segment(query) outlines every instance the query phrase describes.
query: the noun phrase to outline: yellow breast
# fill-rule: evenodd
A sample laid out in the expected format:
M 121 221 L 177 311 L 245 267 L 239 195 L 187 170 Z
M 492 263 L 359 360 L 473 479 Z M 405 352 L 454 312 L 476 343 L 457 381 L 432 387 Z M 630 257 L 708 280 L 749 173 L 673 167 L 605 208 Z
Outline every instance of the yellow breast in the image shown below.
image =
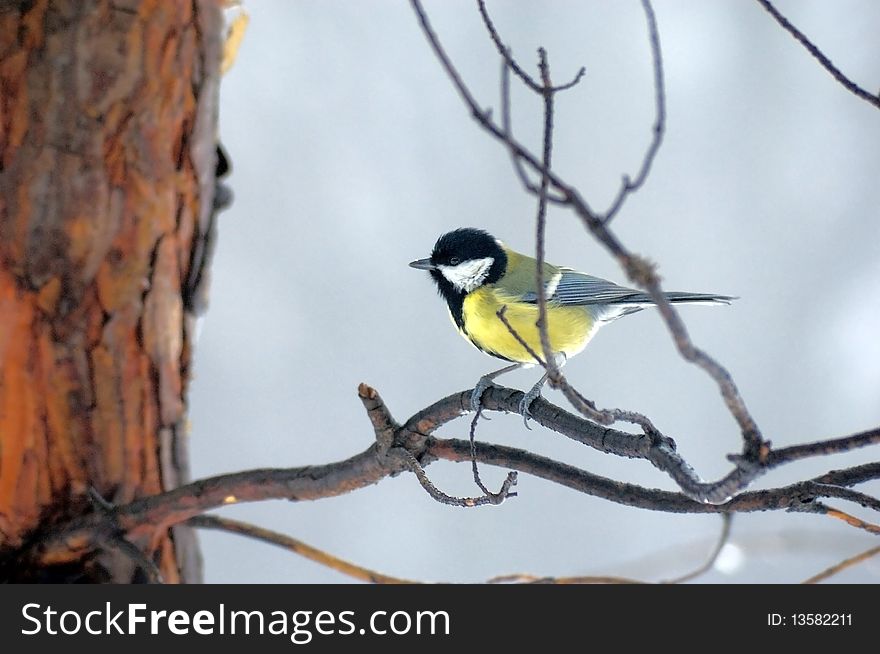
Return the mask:
M 463 307 L 464 326 L 463 335 L 479 348 L 489 353 L 515 362 L 526 363 L 535 363 L 534 359 L 510 332 L 497 315 L 502 306 L 506 306 L 505 317 L 517 334 L 535 352 L 541 355 L 542 348 L 537 327 L 538 311 L 537 305 L 518 302 L 499 293 L 494 285 L 486 285 L 470 293 L 464 298 Z M 564 306 L 548 303 L 548 332 L 551 348 L 554 353 L 564 353 L 568 359 L 583 350 L 594 333 L 595 323 L 587 308 L 579 306 Z

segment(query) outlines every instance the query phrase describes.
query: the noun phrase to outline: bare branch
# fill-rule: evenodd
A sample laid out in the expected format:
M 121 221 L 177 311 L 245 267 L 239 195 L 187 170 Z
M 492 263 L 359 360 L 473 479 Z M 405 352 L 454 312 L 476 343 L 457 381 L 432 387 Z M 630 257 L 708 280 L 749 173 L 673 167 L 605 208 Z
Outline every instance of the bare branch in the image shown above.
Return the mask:
M 762 7 L 812 55 L 842 86 L 855 95 L 880 109 L 880 96 L 872 94 L 853 82 L 836 67 L 826 55 L 799 30 L 768 0 L 756 0 Z
M 773 450 L 767 457 L 767 465 L 773 467 L 780 464 L 810 457 L 829 455 L 848 451 L 873 444 L 880 444 L 880 427 L 839 439 L 808 443 Z M 879 464 L 867 464 L 875 466 Z
M 528 88 L 537 93 L 542 94 L 546 85 L 537 82 L 523 70 L 512 56 L 509 48 L 502 41 L 486 8 L 484 0 L 477 0 L 478 8 L 491 39 L 507 65 L 515 73 Z M 567 90 L 579 83 L 587 70 L 582 66 L 571 81 L 558 87 L 550 87 L 551 93 Z
M 824 497 L 841 499 L 855 503 L 865 508 L 880 512 L 880 500 L 869 495 L 841 486 L 829 484 L 822 484 L 814 481 L 804 482 L 804 488 L 811 491 L 814 491 L 817 496 L 821 493 Z
M 510 468 L 545 479 L 580 492 L 629 506 L 675 513 L 743 513 L 772 510 L 799 511 L 826 514 L 834 510 L 815 509 L 815 498 L 827 496 L 827 489 L 808 482 L 800 482 L 783 487 L 740 493 L 724 504 L 698 502 L 681 493 L 652 489 L 613 480 L 523 450 L 497 445 L 484 444 L 480 448 L 479 458 L 482 463 Z M 467 441 L 453 439 L 433 440 L 429 449 L 432 456 L 451 461 L 462 462 L 471 460 Z M 860 528 L 859 524 L 849 523 Z
M 533 357 L 538 365 L 547 370 L 547 364 L 522 337 L 513 327 L 506 316 L 507 305 L 504 305 L 495 313 L 499 319 L 505 326 L 509 332 L 526 351 L 529 355 Z
M 870 523 L 843 511 L 829 507 L 823 503 L 815 502 L 814 505 L 821 509 L 819 512 L 830 517 L 843 521 L 849 525 L 869 532 L 876 535 L 880 535 L 880 525 Z
M 512 138 L 509 79 L 510 71 L 507 61 L 503 59 L 501 70 L 501 112 L 502 120 L 501 129 L 508 139 Z M 509 148 L 512 163 L 523 187 L 529 192 L 535 194 L 539 194 L 539 188 L 531 182 L 521 160 L 514 148 Z M 547 192 L 545 196 L 549 202 L 563 205 L 568 203 L 567 198 L 554 195 Z
M 191 527 L 229 532 L 278 546 L 326 567 L 358 580 L 376 584 L 416 584 L 421 582 L 386 575 L 352 563 L 309 545 L 299 540 L 281 533 L 244 522 L 213 515 L 201 515 L 190 518 L 185 522 Z
M 96 544 L 106 550 L 116 550 L 129 559 L 143 576 L 143 582 L 150 584 L 161 584 L 165 583 L 158 567 L 153 559 L 146 554 L 138 547 L 120 534 L 108 534 L 97 531 L 96 536 Z
M 547 318 L 547 297 L 544 276 L 546 219 L 549 178 L 543 172 L 540 181 L 536 222 L 536 289 L 538 313 L 537 325 L 546 369 L 549 381 L 554 385 L 559 385 L 561 374 L 549 341 Z M 554 97 L 546 51 L 540 47 L 539 52 L 539 68 L 542 84 L 540 90 L 544 103 L 544 115 L 542 163 L 544 170 L 551 170 L 552 160 Z
M 50 564 L 69 561 L 94 547 L 105 534 L 121 534 L 145 552 L 153 551 L 153 546 L 170 527 L 215 508 L 237 503 L 274 499 L 305 501 L 340 495 L 375 483 L 386 477 L 410 470 L 427 480 L 422 467 L 438 459 L 460 462 L 472 460 L 471 444 L 466 440 L 436 439 L 432 432 L 470 410 L 471 389 L 451 395 L 416 413 L 400 426 L 396 423 L 376 391 L 363 383 L 358 391 L 376 433 L 377 442 L 358 455 L 330 464 L 282 469 L 259 469 L 227 474 L 201 480 L 121 506 L 105 506 L 91 514 L 46 529 L 21 556 Z M 531 474 L 578 491 L 632 507 L 679 513 L 727 513 L 774 510 L 797 510 L 825 514 L 845 520 L 851 525 L 871 531 L 865 522 L 821 504 L 815 500 L 826 497 L 852 501 L 877 510 L 877 499 L 847 490 L 849 486 L 880 478 L 880 464 L 874 463 L 830 472 L 816 479 L 778 488 L 740 493 L 723 505 L 695 501 L 685 494 L 653 489 L 608 479 L 560 462 L 514 448 L 478 443 L 474 455 L 480 463 Z M 627 434 L 581 419 L 539 398 L 532 406 L 533 419 L 547 427 L 602 452 L 649 461 L 675 478 L 681 473 L 672 442 L 642 434 Z M 516 390 L 492 386 L 484 392 L 483 403 L 487 410 L 516 412 L 523 394 Z M 870 444 L 870 439 L 849 437 L 810 444 L 817 455 L 839 441 L 855 448 Z M 489 498 L 471 498 L 473 505 L 493 503 Z M 384 454 L 380 452 L 379 440 L 392 442 Z M 506 494 L 512 481 L 501 489 Z M 706 485 L 720 487 L 724 481 Z
M 575 584 L 646 584 L 650 582 L 623 577 L 609 576 L 565 576 L 561 577 L 549 576 L 541 576 L 524 573 L 516 573 L 512 574 L 500 575 L 487 580 L 487 583 L 517 583 L 562 585 Z M 659 583 L 666 584 L 677 584 L 692 580 L 711 569 L 729 538 L 732 515 L 725 513 L 720 515 L 722 520 L 722 530 L 718 540 L 707 560 L 693 571 L 675 578 Z
M 619 211 L 628 196 L 636 191 L 643 185 L 649 174 L 652 164 L 661 145 L 665 131 L 666 112 L 665 87 L 662 56 L 656 18 L 650 0 L 642 0 L 642 6 L 646 17 L 653 63 L 655 98 L 655 120 L 652 130 L 652 139 L 646 151 L 639 171 L 633 180 L 628 175 L 624 175 L 621 186 L 616 197 L 603 217 L 603 221 L 606 225 L 610 223 Z
M 538 584 L 561 585 L 586 584 L 646 584 L 647 582 L 628 578 L 612 576 L 578 576 L 556 577 L 540 576 L 523 573 L 500 575 L 487 580 L 489 584 Z
M 475 438 L 477 424 L 482 414 L 482 410 L 478 410 L 474 415 L 469 432 L 469 441 L 471 452 L 471 459 L 473 479 L 477 485 L 484 493 L 491 504 L 499 504 L 508 497 L 516 496 L 518 494 L 510 492 L 511 486 L 515 485 L 517 480 L 517 476 L 515 472 L 509 472 L 506 479 L 498 493 L 490 492 L 481 480 L 477 460 L 477 444 Z
M 433 499 L 444 504 L 463 507 L 475 507 L 489 504 L 498 505 L 508 497 L 517 495 L 510 492 L 510 488 L 517 483 L 517 472 L 510 472 L 498 493 L 491 493 L 480 481 L 479 485 L 486 495 L 479 497 L 458 498 L 448 495 L 439 490 L 430 480 L 422 467 L 411 453 L 401 448 L 396 448 L 388 455 L 402 458 L 405 464 L 416 476 L 420 483 Z M 471 459 L 476 466 L 476 458 Z
M 880 546 L 875 546 L 861 553 L 847 559 L 818 573 L 802 582 L 804 584 L 815 584 L 825 580 L 857 564 L 867 560 L 879 554 L 880 554 Z
M 477 0 L 478 9 L 486 27 L 490 37 L 504 61 L 506 66 L 515 73 L 526 86 L 537 93 L 541 93 L 541 86 L 519 66 L 515 59 L 511 56 L 509 48 L 503 43 L 487 11 L 484 0 Z
M 873 462 L 841 470 L 834 470 L 813 479 L 815 482 L 846 487 L 857 485 L 880 477 L 880 462 Z M 832 444 L 844 441 L 853 445 L 854 448 L 861 447 L 869 443 L 860 439 L 855 441 L 851 440 L 852 436 L 811 444 L 817 446 L 814 455 L 822 455 L 825 444 Z
M 722 521 L 722 530 L 715 546 L 707 559 L 702 565 L 690 572 L 661 583 L 674 584 L 680 584 L 694 579 L 706 573 L 713 567 L 724 547 L 727 543 L 730 536 L 733 517 L 732 514 L 726 513 L 721 515 Z

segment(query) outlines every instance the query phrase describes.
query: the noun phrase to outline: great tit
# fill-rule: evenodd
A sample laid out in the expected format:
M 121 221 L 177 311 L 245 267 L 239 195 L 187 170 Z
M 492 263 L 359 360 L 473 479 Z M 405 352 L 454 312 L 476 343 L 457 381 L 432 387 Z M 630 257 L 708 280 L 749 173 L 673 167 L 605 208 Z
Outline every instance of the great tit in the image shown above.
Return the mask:
M 479 412 L 481 396 L 497 376 L 516 369 L 536 365 L 536 360 L 498 316 L 499 309 L 518 337 L 541 357 L 542 349 L 537 323 L 538 315 L 536 284 L 537 260 L 514 251 L 485 231 L 473 228 L 460 228 L 440 236 L 429 258 L 412 261 L 409 266 L 429 272 L 446 303 L 452 320 L 462 336 L 484 353 L 508 361 L 512 364 L 483 376 L 474 389 L 471 400 L 473 409 Z M 599 327 L 620 317 L 634 313 L 655 304 L 647 294 L 568 268 L 545 263 L 543 277 L 545 286 L 547 330 L 550 346 L 558 366 L 584 349 Z M 671 303 L 729 304 L 733 297 L 715 294 L 668 292 L 664 294 Z M 527 424 L 530 404 L 538 397 L 547 374 L 524 396 L 519 410 Z

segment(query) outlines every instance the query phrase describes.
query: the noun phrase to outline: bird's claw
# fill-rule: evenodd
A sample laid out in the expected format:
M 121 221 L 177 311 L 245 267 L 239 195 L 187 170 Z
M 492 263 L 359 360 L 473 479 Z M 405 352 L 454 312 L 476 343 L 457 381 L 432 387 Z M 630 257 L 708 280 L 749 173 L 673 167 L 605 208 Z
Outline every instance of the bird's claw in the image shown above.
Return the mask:
M 519 413 L 522 415 L 525 427 L 531 431 L 528 420 L 533 419 L 530 409 L 531 404 L 541 395 L 539 386 L 533 388 L 527 393 L 525 393 L 519 405 Z
M 489 387 L 494 386 L 494 383 L 489 379 L 481 378 L 475 386 L 471 395 L 471 408 L 478 415 L 489 421 L 488 416 L 482 415 L 482 411 L 483 407 L 481 397 Z

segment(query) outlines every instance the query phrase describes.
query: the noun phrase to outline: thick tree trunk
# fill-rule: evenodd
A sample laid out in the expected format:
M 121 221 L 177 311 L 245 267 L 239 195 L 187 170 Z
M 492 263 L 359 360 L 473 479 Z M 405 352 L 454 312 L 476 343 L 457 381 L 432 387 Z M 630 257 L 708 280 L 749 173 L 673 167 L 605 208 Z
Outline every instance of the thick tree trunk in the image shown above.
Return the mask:
M 192 346 L 192 320 L 186 300 L 189 280 L 197 278 L 214 195 L 215 135 L 222 20 L 220 0 L 43 0 L 15 2 L 0 0 L 0 563 L 0 576 L 7 578 L 130 581 L 137 578 L 137 564 L 119 548 L 75 554 L 53 566 L 22 569 L 17 553 L 57 522 L 95 509 L 88 496 L 91 488 L 110 502 L 120 503 L 178 485 L 186 477 L 185 436 L 186 393 Z M 179 532 L 143 544 L 167 581 L 194 580 L 199 577 L 197 548 L 192 538 Z

